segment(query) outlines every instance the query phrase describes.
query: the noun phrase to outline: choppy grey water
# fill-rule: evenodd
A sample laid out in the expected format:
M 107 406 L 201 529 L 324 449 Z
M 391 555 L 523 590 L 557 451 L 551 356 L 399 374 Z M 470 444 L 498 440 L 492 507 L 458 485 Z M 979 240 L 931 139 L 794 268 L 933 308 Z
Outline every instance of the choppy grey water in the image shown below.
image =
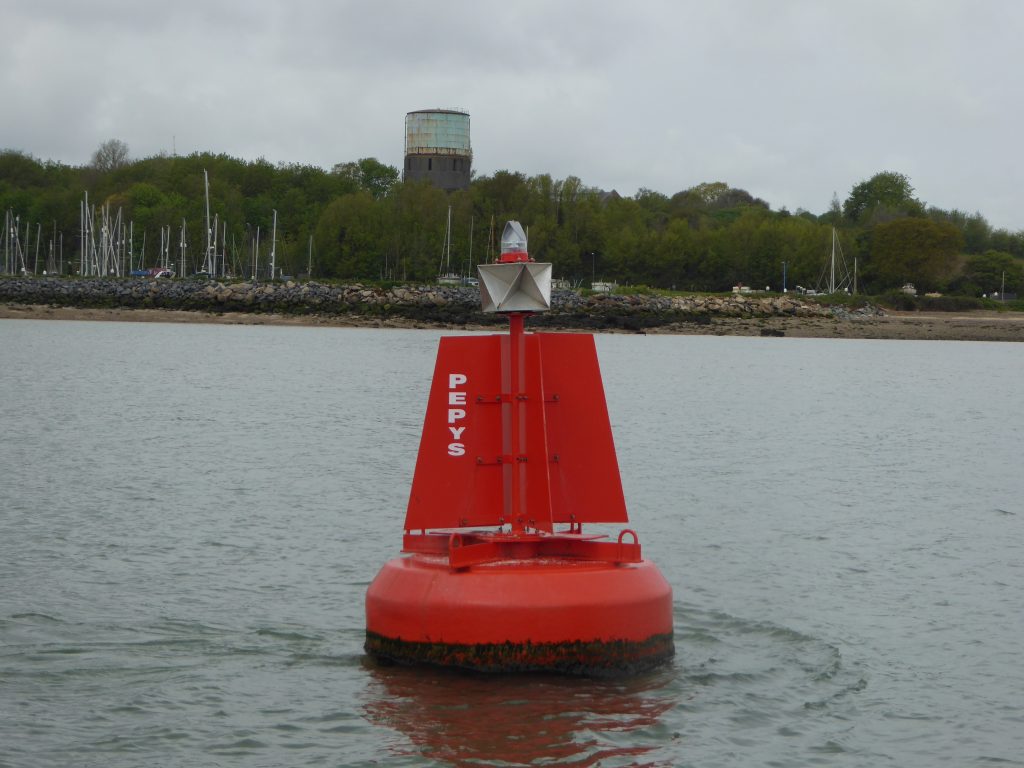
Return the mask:
M 691 765 L 1024 766 L 1024 548 L 1023 354 L 1015 344 L 616 336 L 597 339 L 633 528 L 674 587 L 677 657 L 671 666 L 636 680 L 601 681 L 542 677 L 488 677 L 374 666 L 362 655 L 364 590 L 383 561 L 395 557 L 437 339 L 435 332 L 0 320 L 0 766 Z

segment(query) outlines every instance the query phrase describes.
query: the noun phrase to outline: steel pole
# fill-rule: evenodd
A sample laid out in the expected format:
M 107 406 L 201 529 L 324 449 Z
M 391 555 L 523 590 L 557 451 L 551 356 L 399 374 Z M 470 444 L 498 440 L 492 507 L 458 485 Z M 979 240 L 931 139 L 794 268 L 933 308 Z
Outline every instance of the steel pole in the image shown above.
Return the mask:
M 511 425 L 510 453 L 512 462 L 511 473 L 511 513 L 513 530 L 520 531 L 525 530 L 525 511 L 523 507 L 523 494 L 522 481 L 523 475 L 522 420 L 522 357 L 524 330 L 524 313 L 512 311 L 509 315 L 510 390 L 509 388 Z

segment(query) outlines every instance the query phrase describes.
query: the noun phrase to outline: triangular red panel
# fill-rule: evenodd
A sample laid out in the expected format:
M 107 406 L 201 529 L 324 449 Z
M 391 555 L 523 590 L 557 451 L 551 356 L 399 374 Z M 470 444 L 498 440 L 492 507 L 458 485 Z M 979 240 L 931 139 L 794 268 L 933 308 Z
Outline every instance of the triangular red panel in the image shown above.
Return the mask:
M 502 452 L 501 359 L 501 336 L 479 336 L 475 337 L 443 337 L 440 342 L 405 522 L 405 530 L 477 526 L 497 526 L 503 514 Z
M 510 435 L 512 414 L 508 336 L 448 337 L 441 339 L 404 529 L 408 530 L 500 525 L 511 521 L 512 483 L 519 477 L 524 521 L 532 528 L 551 531 L 553 522 L 627 522 L 627 517 L 593 337 L 575 334 L 526 334 L 522 360 L 520 415 L 521 456 L 512 456 Z
M 533 337 L 541 346 L 546 409 L 547 443 L 550 456 L 551 500 L 555 522 L 585 522 L 626 523 L 628 519 L 602 381 L 593 336 L 581 334 L 539 334 Z

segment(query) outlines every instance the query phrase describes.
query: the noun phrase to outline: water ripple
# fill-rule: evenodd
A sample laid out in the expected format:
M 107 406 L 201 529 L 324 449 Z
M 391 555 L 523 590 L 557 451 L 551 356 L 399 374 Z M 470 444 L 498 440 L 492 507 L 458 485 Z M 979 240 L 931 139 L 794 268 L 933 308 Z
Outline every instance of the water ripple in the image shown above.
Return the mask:
M 1022 765 L 1019 652 L 1023 610 L 1020 532 L 1024 436 L 1004 424 L 1018 410 L 1024 360 L 1003 346 L 714 339 L 697 337 L 599 337 L 598 343 L 633 526 L 675 590 L 676 658 L 650 675 L 629 681 L 482 676 L 378 666 L 363 656 L 363 594 L 377 567 L 396 554 L 437 333 L 4 321 L 0 412 L 5 447 L 0 508 L 0 766 L 243 766 L 320 765 L 815 766 Z

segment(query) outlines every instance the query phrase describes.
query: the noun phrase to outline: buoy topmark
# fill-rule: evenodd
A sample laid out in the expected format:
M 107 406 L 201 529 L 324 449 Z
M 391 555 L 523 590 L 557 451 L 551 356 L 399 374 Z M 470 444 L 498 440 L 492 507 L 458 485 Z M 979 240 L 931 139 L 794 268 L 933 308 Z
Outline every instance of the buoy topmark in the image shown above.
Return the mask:
M 525 316 L 550 307 L 551 265 L 528 260 L 525 235 L 517 222 L 508 222 L 498 263 L 479 266 L 483 309 L 508 314 L 509 335 L 445 337 L 440 342 L 405 522 L 404 556 L 386 563 L 366 592 L 366 650 L 372 657 L 404 663 L 426 663 L 488 671 L 545 670 L 583 674 L 628 672 L 650 668 L 673 656 L 672 590 L 655 566 L 642 558 L 639 540 L 633 530 L 623 530 L 615 540 L 584 533 L 583 524 L 628 522 L 593 336 L 576 334 L 525 334 Z

